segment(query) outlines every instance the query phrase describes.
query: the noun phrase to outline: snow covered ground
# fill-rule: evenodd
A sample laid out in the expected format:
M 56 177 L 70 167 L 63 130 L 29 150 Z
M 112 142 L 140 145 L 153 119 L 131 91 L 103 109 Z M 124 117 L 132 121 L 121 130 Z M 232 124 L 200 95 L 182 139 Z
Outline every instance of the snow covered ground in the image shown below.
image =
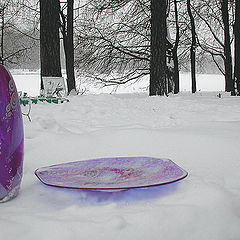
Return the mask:
M 16 199 L 0 205 L 0 239 L 9 240 L 44 240 L 48 239 L 57 240 L 120 240 L 124 239 L 135 240 L 172 240 L 179 239 L 202 240 L 240 240 L 240 180 L 240 98 L 223 93 L 221 98 L 216 97 L 218 92 L 210 92 L 209 78 L 214 80 L 218 91 L 222 90 L 222 80 L 215 76 L 199 76 L 205 84 L 201 88 L 209 91 L 201 91 L 194 95 L 184 91 L 189 85 L 182 87 L 183 92 L 176 96 L 162 97 L 148 97 L 146 93 L 140 93 L 143 89 L 142 86 L 133 86 L 138 93 L 86 95 L 71 96 L 69 103 L 59 105 L 42 103 L 32 106 L 31 116 L 32 123 L 24 116 L 25 139 L 24 175 L 20 194 Z M 59 189 L 42 185 L 34 174 L 34 170 L 39 167 L 72 161 L 115 156 L 147 156 L 169 158 L 189 172 L 189 176 L 180 182 L 158 187 L 115 192 L 103 192 Z M 15 74 L 18 90 L 25 90 L 27 85 Z M 25 75 L 25 81 L 32 81 L 29 75 Z M 28 92 L 33 94 L 36 90 L 33 86 Z M 189 80 L 189 74 L 183 77 Z
M 84 94 L 89 94 L 112 93 L 146 93 L 148 90 L 149 81 L 147 76 L 140 81 L 123 85 L 106 87 L 101 87 L 104 85 L 98 82 L 94 82 L 88 79 L 87 80 L 84 76 L 77 79 L 77 89 L 80 93 L 84 92 Z M 14 77 L 17 87 L 19 91 L 27 92 L 29 95 L 36 96 L 40 93 L 40 77 L 39 72 L 22 71 L 18 70 L 13 70 L 12 74 Z M 217 91 L 219 92 L 224 91 L 224 78 L 222 75 L 204 74 L 197 74 L 197 91 Z M 191 91 L 191 86 L 190 73 L 181 73 L 180 76 L 180 91 L 183 92 Z M 65 74 L 62 75 L 66 78 Z

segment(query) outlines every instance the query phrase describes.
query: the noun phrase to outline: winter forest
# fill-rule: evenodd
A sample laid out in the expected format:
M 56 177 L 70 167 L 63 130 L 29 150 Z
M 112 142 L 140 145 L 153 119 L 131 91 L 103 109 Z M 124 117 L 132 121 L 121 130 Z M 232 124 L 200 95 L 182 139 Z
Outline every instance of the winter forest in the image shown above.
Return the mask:
M 23 170 L 19 195 L 12 200 L 2 203 L 4 188 L 2 184 L 3 169 L 0 165 L 0 239 L 9 240 L 149 240 L 174 240 L 178 239 L 197 240 L 240 240 L 240 234 L 240 136 L 240 0 L 0 0 L 0 64 L 5 65 L 16 84 L 15 93 L 20 97 L 19 116 L 23 124 L 21 137 L 24 141 Z M 114 170 L 101 173 L 90 168 L 89 175 L 98 184 L 99 175 L 106 184 L 112 181 L 118 186 L 117 175 L 122 174 L 117 168 L 107 162 L 110 157 L 120 164 L 122 158 L 128 158 L 127 176 L 135 176 L 133 162 L 142 171 L 148 169 L 150 178 L 158 169 L 148 167 L 152 161 L 141 167 L 138 160 L 155 158 L 174 163 L 188 174 L 176 181 L 161 185 L 142 185 L 138 188 L 104 189 L 82 189 L 47 186 L 35 175 L 36 171 L 60 164 L 82 162 L 90 166 L 97 159 L 103 159 Z M 44 81 L 48 78 L 63 81 L 58 93 L 66 87 L 59 99 L 48 95 Z M 76 173 L 77 169 L 73 168 L 66 172 L 58 172 L 63 182 Z M 0 115 L 0 163 L 2 158 L 3 135 L 2 130 L 4 116 Z M 0 108 L 3 92 L 0 84 Z M 168 166 L 163 170 L 171 172 Z
M 30 68 L 41 69 L 42 76 L 61 76 L 61 68 L 66 68 L 68 92 L 76 88 L 75 79 L 79 74 L 84 74 L 94 81 L 101 81 L 107 85 L 122 84 L 132 81 L 136 81 L 147 75 L 150 76 L 149 95 L 167 95 L 172 92 L 176 94 L 179 92 L 179 71 L 191 72 L 192 93 L 196 93 L 196 73 L 221 73 L 225 78 L 225 90 L 233 95 L 238 95 L 240 90 L 239 77 L 239 30 L 239 1 L 215 0 L 191 1 L 171 0 L 161 1 L 137 0 L 109 1 L 94 0 L 44 1 L 16 0 L 7 0 L 2 2 L 0 7 L 1 25 L 1 51 L 0 58 L 2 63 L 12 68 Z

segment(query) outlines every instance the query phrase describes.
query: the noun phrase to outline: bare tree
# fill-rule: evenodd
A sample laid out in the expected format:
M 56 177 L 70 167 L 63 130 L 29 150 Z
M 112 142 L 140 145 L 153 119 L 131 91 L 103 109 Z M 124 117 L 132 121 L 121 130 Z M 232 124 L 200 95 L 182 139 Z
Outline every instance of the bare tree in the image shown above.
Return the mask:
M 172 52 L 174 65 L 173 82 L 174 80 L 174 92 L 175 94 L 179 93 L 179 69 L 178 52 L 178 48 L 180 40 L 180 28 L 179 24 L 178 11 L 177 0 L 174 0 L 174 6 L 175 24 L 176 32 L 175 37 L 175 41 Z
M 191 42 L 190 54 L 191 56 L 191 69 L 192 87 L 192 93 L 195 93 L 196 91 L 196 58 L 197 38 L 195 23 L 191 8 L 190 0 L 187 0 L 187 8 L 188 14 L 190 18 L 191 32 L 192 37 Z
M 60 54 L 60 41 L 59 34 L 60 20 L 59 15 L 60 9 L 60 5 L 59 1 L 53 0 L 40 0 L 40 47 L 41 69 L 41 77 L 61 77 L 62 75 L 61 71 Z M 41 82 L 41 89 L 44 88 L 42 80 Z
M 233 36 L 232 32 L 234 16 L 233 14 L 234 10 L 234 6 L 233 1 L 223 0 L 211 1 L 207 0 L 199 1 L 198 6 L 193 8 L 201 24 L 198 33 L 198 44 L 203 51 L 211 55 L 213 61 L 216 65 L 219 70 L 225 77 L 225 90 L 229 92 L 233 95 L 235 95 L 233 76 L 232 56 L 231 49 L 231 45 L 233 41 Z
M 151 0 L 151 49 L 150 72 L 150 89 L 149 94 L 150 96 L 157 95 L 167 95 L 166 71 L 166 49 L 167 41 L 166 43 L 167 35 L 167 27 L 166 23 L 167 15 L 167 1 L 165 0 L 161 1 L 157 0 Z
M 135 81 L 146 75 L 150 75 L 151 51 L 151 26 L 150 28 L 151 8 L 150 1 L 146 0 L 124 0 L 120 1 L 100 0 L 90 0 L 81 17 L 75 25 L 76 34 L 78 43 L 76 49 L 76 64 L 77 68 L 96 79 L 102 81 L 107 85 L 114 84 L 123 84 L 129 81 Z M 220 71 L 225 74 L 224 64 L 221 64 L 220 60 L 225 60 L 224 45 L 224 28 L 220 0 L 212 1 L 208 0 L 196 1 L 178 1 L 172 0 L 170 17 L 168 17 L 174 41 L 172 52 L 175 71 L 173 73 L 175 93 L 179 92 L 179 70 L 183 69 L 189 70 L 188 64 L 191 60 L 192 78 L 192 92 L 196 92 L 196 78 L 197 66 L 202 66 L 206 59 L 210 61 L 209 53 L 212 58 L 212 62 L 216 64 Z M 165 49 L 169 57 L 168 47 L 172 44 L 167 44 L 165 39 Z M 169 90 L 171 86 L 164 80 L 165 87 Z M 232 17 L 230 14 L 230 28 Z M 198 34 L 195 29 L 199 29 Z
M 76 65 L 82 72 L 87 68 L 87 74 L 96 79 L 101 81 L 107 85 L 116 84 L 123 84 L 130 81 L 135 81 L 149 74 L 150 56 L 150 5 L 148 0 L 141 0 L 109 1 L 93 0 L 86 6 L 81 19 L 76 23 L 76 33 L 78 40 L 76 51 Z
M 75 76 L 74 69 L 74 53 L 73 24 L 74 0 L 67 0 L 66 9 L 67 7 L 67 14 L 65 15 L 64 13 L 65 7 L 62 8 L 60 12 L 61 20 L 61 32 L 62 32 L 64 48 L 66 63 L 67 84 L 68 88 L 68 95 L 72 90 L 76 90 Z
M 135 81 L 140 79 L 145 76 L 150 74 L 151 38 L 151 21 L 150 23 L 151 14 L 150 1 L 146 0 L 139 0 L 109 1 L 93 0 L 86 9 L 82 20 L 76 30 L 78 31 L 78 42 L 77 51 L 79 56 L 76 60 L 78 68 L 85 69 L 87 68 L 88 74 L 91 72 L 95 79 L 100 80 L 107 85 L 112 84 L 122 84 L 131 81 Z M 169 45 L 166 40 L 166 23 L 164 29 L 165 39 L 161 43 L 164 48 L 165 55 L 164 74 L 166 76 L 166 51 Z M 167 92 L 167 83 L 164 79 L 164 92 Z M 165 5 L 165 12 L 167 10 Z
M 218 1 L 203 0 L 197 9 L 194 6 L 194 10 L 201 24 L 198 36 L 198 44 L 203 51 L 211 55 L 213 61 L 216 65 L 220 72 L 225 76 L 224 67 L 223 69 L 224 62 L 222 65 L 220 61 L 224 61 L 224 45 L 223 34 L 224 30 L 222 22 L 220 4 Z
M 231 92 L 231 95 L 235 95 L 234 83 L 233 79 L 233 75 L 232 68 L 233 70 L 232 63 L 231 43 L 230 35 L 229 24 L 229 19 L 228 4 L 229 4 L 228 0 L 220 0 L 221 4 L 221 8 L 223 24 L 224 28 L 224 41 L 225 67 L 225 72 L 226 86 L 226 90 L 227 92 Z

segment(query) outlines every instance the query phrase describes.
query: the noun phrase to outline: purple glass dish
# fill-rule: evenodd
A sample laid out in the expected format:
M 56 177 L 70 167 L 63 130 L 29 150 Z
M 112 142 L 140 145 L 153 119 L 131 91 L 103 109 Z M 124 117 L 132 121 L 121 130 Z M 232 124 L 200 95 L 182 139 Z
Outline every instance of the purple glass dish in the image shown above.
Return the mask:
M 16 197 L 19 191 L 22 177 L 23 161 L 24 136 L 23 131 L 23 126 L 22 115 L 18 95 L 14 81 L 11 75 L 3 65 L 0 65 L 0 202 L 4 202 Z
M 113 158 L 104 158 L 73 162 L 44 167 L 38 169 L 34 172 L 40 181 L 47 185 L 56 187 L 69 188 L 95 190 L 117 190 L 122 189 L 143 188 L 157 186 L 172 183 L 183 179 L 187 176 L 187 172 L 181 168 L 172 161 L 168 159 L 164 159 L 148 157 L 117 157 Z

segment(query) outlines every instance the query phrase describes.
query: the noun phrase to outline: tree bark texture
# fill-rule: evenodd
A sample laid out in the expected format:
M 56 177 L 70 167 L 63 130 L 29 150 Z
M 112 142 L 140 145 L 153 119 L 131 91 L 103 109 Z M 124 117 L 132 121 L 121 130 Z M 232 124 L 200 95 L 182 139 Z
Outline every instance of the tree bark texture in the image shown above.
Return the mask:
M 167 12 L 167 0 L 151 0 L 151 47 L 150 70 L 150 85 L 149 94 L 150 96 L 157 95 L 162 95 L 167 94 L 166 71 L 166 48 L 167 26 L 166 21 L 167 15 L 166 10 Z
M 62 77 L 61 71 L 60 54 L 60 44 L 59 33 L 60 19 L 59 17 L 60 5 L 59 1 L 53 0 L 40 0 L 40 49 L 41 71 L 41 77 Z M 41 80 L 41 89 L 43 89 L 43 84 Z
M 67 30 L 66 28 L 67 33 L 64 40 L 64 46 L 66 61 L 66 69 L 67 77 L 68 95 L 71 91 L 72 90 L 76 90 L 75 78 L 74 69 L 74 54 L 73 35 L 73 12 L 74 0 L 68 0 L 67 3 Z
M 240 1 L 238 0 L 236 0 L 235 3 L 236 4 L 235 11 L 235 23 L 234 27 L 235 41 L 235 74 L 234 72 L 235 78 L 237 91 L 237 95 L 240 95 Z
M 233 78 L 232 67 L 232 63 L 231 44 L 229 28 L 229 21 L 228 4 L 228 0 L 221 0 L 221 7 L 222 17 L 224 28 L 224 53 L 225 57 L 224 61 L 225 71 L 225 91 L 230 92 L 231 92 L 232 95 L 235 95 L 234 83 Z
M 192 39 L 190 51 L 191 65 L 191 69 L 192 87 L 192 93 L 195 93 L 196 91 L 196 46 L 197 48 L 196 39 L 196 30 L 194 18 L 192 14 L 190 0 L 187 0 L 187 8 L 188 14 L 190 18 L 191 29 Z

